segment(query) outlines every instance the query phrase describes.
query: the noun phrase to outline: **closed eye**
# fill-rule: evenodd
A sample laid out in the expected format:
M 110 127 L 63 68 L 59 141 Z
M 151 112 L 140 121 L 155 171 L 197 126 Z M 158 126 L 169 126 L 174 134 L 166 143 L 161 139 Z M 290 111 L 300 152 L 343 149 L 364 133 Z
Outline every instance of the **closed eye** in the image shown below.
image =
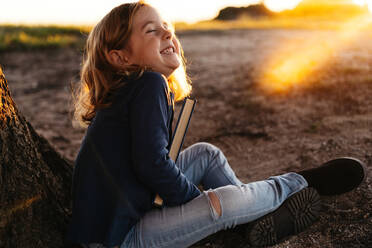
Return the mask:
M 150 30 L 146 31 L 146 33 L 156 32 L 158 30 L 155 29 Z

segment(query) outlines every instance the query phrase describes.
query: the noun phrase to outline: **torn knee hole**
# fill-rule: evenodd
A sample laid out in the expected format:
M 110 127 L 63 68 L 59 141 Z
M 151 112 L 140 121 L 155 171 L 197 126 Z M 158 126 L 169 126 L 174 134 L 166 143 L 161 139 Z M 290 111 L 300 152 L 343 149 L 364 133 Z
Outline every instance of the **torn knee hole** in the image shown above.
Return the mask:
M 210 191 L 209 193 L 208 191 L 208 195 L 210 199 L 212 206 L 218 215 L 219 216 L 221 216 L 222 215 L 221 206 L 219 199 L 215 192 Z

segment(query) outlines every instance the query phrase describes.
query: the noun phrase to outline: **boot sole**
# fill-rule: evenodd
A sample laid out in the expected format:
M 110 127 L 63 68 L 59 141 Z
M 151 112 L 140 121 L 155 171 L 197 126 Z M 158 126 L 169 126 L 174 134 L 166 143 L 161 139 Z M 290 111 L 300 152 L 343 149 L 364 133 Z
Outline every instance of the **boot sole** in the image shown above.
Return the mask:
M 312 188 L 306 188 L 290 196 L 278 209 L 271 213 L 266 215 L 255 221 L 249 229 L 248 238 L 251 245 L 261 247 L 277 244 L 281 240 L 291 235 L 299 233 L 308 227 L 318 218 L 321 206 L 319 194 Z M 284 208 L 288 209 L 291 216 L 288 216 L 287 220 L 289 225 L 293 225 L 293 232 L 283 236 L 279 234 L 278 223 L 275 223 L 275 216 L 278 215 L 283 214 Z

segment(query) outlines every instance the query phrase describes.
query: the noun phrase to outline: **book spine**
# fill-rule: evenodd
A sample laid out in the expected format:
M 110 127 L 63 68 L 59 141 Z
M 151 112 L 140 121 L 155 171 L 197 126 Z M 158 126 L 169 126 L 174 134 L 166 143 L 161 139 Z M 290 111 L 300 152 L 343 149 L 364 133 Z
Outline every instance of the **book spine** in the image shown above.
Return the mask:
M 190 112 L 190 115 L 189 115 L 187 123 L 184 134 L 183 135 L 182 140 L 178 149 L 177 154 L 177 155 L 174 161 L 175 161 L 175 163 L 177 162 L 180 152 L 181 148 L 183 145 L 185 139 L 186 133 L 186 132 L 188 129 L 192 114 L 193 113 L 196 102 L 196 99 L 190 99 L 192 102 L 192 108 Z

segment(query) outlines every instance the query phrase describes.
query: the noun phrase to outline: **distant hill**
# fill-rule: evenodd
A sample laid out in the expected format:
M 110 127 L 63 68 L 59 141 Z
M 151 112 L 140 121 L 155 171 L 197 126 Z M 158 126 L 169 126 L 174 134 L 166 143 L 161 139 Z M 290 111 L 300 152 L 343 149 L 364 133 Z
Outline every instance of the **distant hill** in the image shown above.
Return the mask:
M 250 5 L 246 7 L 227 7 L 220 10 L 218 15 L 213 20 L 237 20 L 243 17 L 257 18 L 266 17 L 280 16 L 293 17 L 323 17 L 331 19 L 334 18 L 338 19 L 356 16 L 364 13 L 368 13 L 368 9 L 366 7 L 362 7 L 354 4 L 353 5 L 351 0 L 303 0 L 297 7 L 291 10 L 286 10 L 278 13 L 269 10 L 264 4 L 260 4 Z
M 216 20 L 236 20 L 245 17 L 257 18 L 264 17 L 270 17 L 274 15 L 275 15 L 275 13 L 269 10 L 265 5 L 261 4 L 254 4 L 256 5 L 251 5 L 247 7 L 227 7 L 219 11 L 219 14 L 213 19 Z

